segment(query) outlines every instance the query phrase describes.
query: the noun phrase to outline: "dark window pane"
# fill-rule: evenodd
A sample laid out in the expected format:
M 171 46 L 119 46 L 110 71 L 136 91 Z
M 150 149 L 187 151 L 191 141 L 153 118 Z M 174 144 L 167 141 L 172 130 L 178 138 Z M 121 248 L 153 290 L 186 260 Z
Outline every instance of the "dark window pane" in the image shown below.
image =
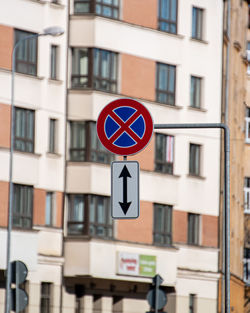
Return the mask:
M 90 11 L 90 1 L 88 0 L 78 0 L 74 2 L 74 13 L 89 13 Z
M 110 92 L 115 92 L 116 90 L 117 78 L 117 54 L 109 51 L 98 49 L 94 49 L 94 76 L 93 78 L 94 88 Z
M 176 68 L 175 66 L 159 63 L 157 63 L 157 70 L 156 91 L 156 97 L 157 101 L 163 103 L 171 105 L 175 105 L 175 84 Z
M 190 213 L 188 215 L 188 243 L 191 244 L 198 245 L 199 243 L 199 220 L 200 216 L 198 214 L 194 214 Z
M 51 48 L 51 60 L 50 77 L 52 79 L 57 79 L 57 57 L 58 51 L 57 53 L 58 47 L 54 45 L 52 45 Z
M 74 3 L 74 13 L 78 14 L 91 13 L 95 13 L 99 15 L 111 18 L 118 18 L 119 6 L 119 0 L 95 0 L 97 1 L 91 0 L 75 0 Z
M 27 228 L 31 228 L 32 226 L 33 203 L 33 187 L 29 186 L 14 184 L 13 189 L 14 196 L 13 199 L 13 226 L 16 227 Z
M 71 137 L 70 144 L 70 160 L 73 161 L 85 161 L 86 143 L 86 126 L 84 122 L 71 122 L 70 125 L 70 130 L 71 134 L 70 139 Z
M 201 106 L 201 78 L 197 77 L 191 76 L 191 107 L 200 108 Z
M 203 10 L 199 8 L 193 7 L 192 14 L 192 38 L 198 39 L 201 40 L 202 38 L 203 14 Z
M 33 75 L 37 75 L 37 38 L 24 39 L 29 36 L 36 35 L 35 33 L 28 32 L 19 30 L 15 30 L 15 43 L 16 45 L 19 41 L 20 42 L 19 46 L 17 48 L 15 55 L 16 67 L 16 71 L 21 73 Z
M 164 173 L 173 174 L 174 150 L 174 138 L 175 137 L 161 134 L 156 134 L 155 147 L 155 170 Z
M 154 234 L 153 232 L 154 239 L 154 243 L 164 245 L 171 245 L 172 243 L 172 207 L 168 205 L 155 204 L 154 207 Z
M 105 50 L 99 49 L 84 49 L 72 48 L 72 88 L 92 88 L 109 92 L 116 92 L 117 88 L 117 54 L 113 52 Z
M 28 152 L 33 152 L 34 150 L 34 111 L 19 108 L 15 107 L 15 131 L 14 146 L 15 150 L 23 151 Z
M 189 174 L 194 175 L 200 175 L 200 145 L 192 144 L 190 144 L 190 148 L 189 163 Z
M 91 235 L 99 237 L 112 238 L 113 234 L 113 229 L 111 217 L 110 204 L 109 198 L 101 196 L 92 195 L 90 196 L 89 197 L 90 207 L 89 209 L 90 223 L 89 227 Z
M 85 222 L 85 217 L 84 210 L 85 204 L 83 195 L 70 195 L 68 198 L 68 233 L 71 234 L 83 234 Z
M 88 82 L 89 82 L 88 78 L 89 72 L 88 68 L 89 64 L 88 53 L 88 49 L 84 48 L 73 48 L 72 51 L 72 87 L 88 87 Z
M 177 33 L 177 1 L 179 0 L 158 0 L 158 27 L 160 30 L 172 33 Z

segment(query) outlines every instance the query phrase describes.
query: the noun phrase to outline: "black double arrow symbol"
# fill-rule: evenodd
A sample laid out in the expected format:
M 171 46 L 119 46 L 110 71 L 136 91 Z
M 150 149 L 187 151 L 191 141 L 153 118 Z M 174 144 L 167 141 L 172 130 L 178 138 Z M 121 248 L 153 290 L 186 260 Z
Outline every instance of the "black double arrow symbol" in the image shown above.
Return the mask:
M 124 214 L 126 215 L 127 212 L 131 204 L 131 202 L 127 202 L 127 197 L 128 193 L 127 186 L 127 180 L 129 176 L 131 179 L 131 176 L 125 164 L 119 176 L 119 178 L 123 178 L 123 202 L 119 202 L 119 203 Z

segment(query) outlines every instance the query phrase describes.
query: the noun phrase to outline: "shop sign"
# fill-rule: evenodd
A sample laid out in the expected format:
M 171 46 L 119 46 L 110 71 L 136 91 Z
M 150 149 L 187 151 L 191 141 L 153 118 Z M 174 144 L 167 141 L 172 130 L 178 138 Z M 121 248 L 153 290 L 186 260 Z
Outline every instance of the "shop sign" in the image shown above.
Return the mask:
M 143 255 L 132 253 L 123 252 L 119 252 L 118 255 L 118 274 L 122 275 L 139 276 L 147 277 L 151 277 L 155 276 L 156 272 L 156 256 L 148 255 Z

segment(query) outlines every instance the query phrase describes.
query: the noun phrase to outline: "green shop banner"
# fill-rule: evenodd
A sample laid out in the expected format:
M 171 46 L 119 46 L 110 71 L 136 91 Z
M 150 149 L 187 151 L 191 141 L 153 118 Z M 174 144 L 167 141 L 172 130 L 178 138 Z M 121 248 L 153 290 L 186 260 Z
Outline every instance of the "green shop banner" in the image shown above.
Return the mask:
M 156 275 L 156 256 L 148 255 L 139 255 L 139 275 L 141 276 L 145 276 L 152 277 Z

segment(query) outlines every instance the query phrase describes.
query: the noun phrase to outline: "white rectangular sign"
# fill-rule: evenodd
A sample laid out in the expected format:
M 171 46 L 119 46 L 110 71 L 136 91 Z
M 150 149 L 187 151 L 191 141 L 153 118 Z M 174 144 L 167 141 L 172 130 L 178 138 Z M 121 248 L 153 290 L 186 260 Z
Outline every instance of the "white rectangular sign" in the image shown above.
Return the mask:
M 139 217 L 139 168 L 139 163 L 136 161 L 113 161 L 111 167 L 111 213 L 113 218 L 123 219 L 124 218 L 135 218 Z

